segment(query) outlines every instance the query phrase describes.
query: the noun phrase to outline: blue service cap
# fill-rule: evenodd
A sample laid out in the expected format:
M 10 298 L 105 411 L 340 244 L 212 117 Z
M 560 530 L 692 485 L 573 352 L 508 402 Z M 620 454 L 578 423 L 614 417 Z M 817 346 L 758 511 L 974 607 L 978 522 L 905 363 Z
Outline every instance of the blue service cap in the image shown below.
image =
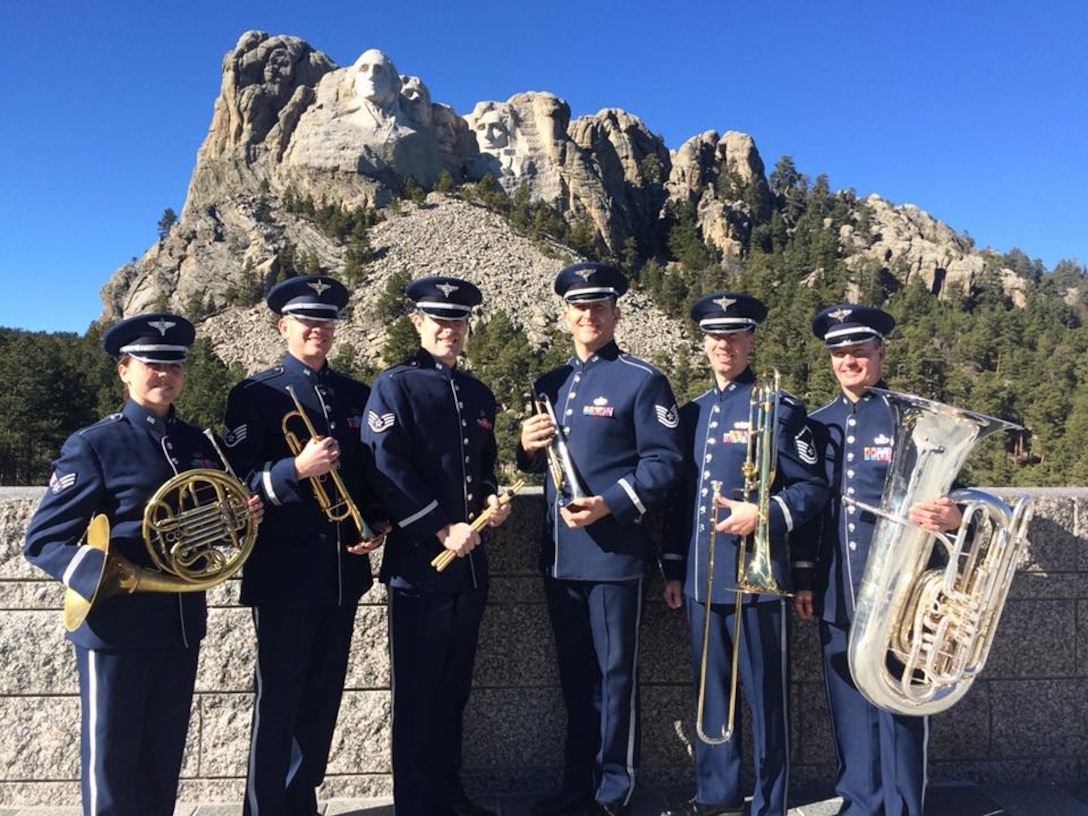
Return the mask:
M 483 301 L 482 293 L 474 284 L 461 279 L 444 276 L 429 276 L 412 281 L 405 289 L 406 296 L 413 301 L 418 310 L 435 318 L 447 320 L 466 320 L 474 307 Z
M 895 325 L 895 319 L 888 313 L 878 308 L 846 303 L 825 308 L 813 319 L 812 328 L 815 335 L 822 340 L 827 348 L 832 348 L 860 343 L 883 337 L 892 331 Z
M 554 291 L 568 302 L 592 302 L 618 298 L 628 290 L 628 280 L 622 271 L 615 267 L 595 262 L 580 262 L 568 266 L 559 273 L 555 280 Z
M 731 333 L 752 330 L 766 318 L 769 309 L 763 302 L 752 296 L 740 293 L 728 292 L 711 293 L 701 298 L 691 307 L 690 315 L 704 333 Z
M 267 297 L 267 304 L 272 311 L 283 316 L 290 316 L 317 321 L 339 321 L 340 312 L 349 302 L 349 292 L 343 284 L 329 276 L 300 276 L 287 279 L 275 285 L 270 291 Z
M 129 356 L 146 363 L 166 363 L 185 362 L 189 348 L 195 340 L 195 328 L 186 318 L 170 313 L 151 313 L 131 317 L 121 321 L 107 331 L 102 340 L 104 350 L 115 358 Z

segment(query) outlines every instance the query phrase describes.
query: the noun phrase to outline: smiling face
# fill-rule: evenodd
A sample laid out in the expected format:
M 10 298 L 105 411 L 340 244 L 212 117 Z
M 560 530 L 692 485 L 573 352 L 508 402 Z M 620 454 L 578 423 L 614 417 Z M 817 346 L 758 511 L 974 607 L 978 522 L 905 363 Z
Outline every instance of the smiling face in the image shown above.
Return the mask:
M 118 373 L 127 390 L 129 398 L 157 416 L 165 416 L 173 403 L 180 395 L 185 383 L 186 366 L 184 362 L 160 363 L 146 363 L 131 357 L 127 356 L 118 362 Z
M 288 351 L 291 355 L 313 369 L 320 370 L 324 365 L 333 343 L 335 335 L 336 321 L 318 321 L 292 316 L 284 316 L 277 322 L 281 336 L 285 339 Z
M 754 330 L 724 333 L 704 333 L 704 349 L 719 387 L 723 387 L 726 383 L 731 382 L 747 369 L 756 343 Z
M 568 302 L 565 308 L 564 317 L 566 324 L 572 335 L 578 356 L 584 360 L 614 339 L 616 325 L 620 316 L 620 310 L 614 299 L 593 302 Z
M 885 348 L 882 342 L 876 339 L 831 349 L 831 363 L 833 372 L 844 392 L 853 401 L 857 401 L 869 387 L 875 386 L 882 378 L 882 366 L 885 353 Z
M 450 367 L 454 367 L 458 357 L 464 349 L 469 333 L 469 323 L 467 318 L 455 320 L 437 318 L 420 311 L 412 312 L 411 320 L 420 338 L 421 347 L 433 356 L 441 360 Z

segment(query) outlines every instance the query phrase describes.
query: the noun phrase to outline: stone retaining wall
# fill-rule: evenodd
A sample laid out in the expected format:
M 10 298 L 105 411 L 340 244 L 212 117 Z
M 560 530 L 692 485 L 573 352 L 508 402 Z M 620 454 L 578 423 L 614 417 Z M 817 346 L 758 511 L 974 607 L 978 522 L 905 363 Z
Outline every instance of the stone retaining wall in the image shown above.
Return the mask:
M 1016 579 L 986 671 L 961 703 L 931 720 L 930 780 L 1057 782 L 1088 778 L 1088 518 L 1088 490 L 1037 490 L 1031 542 Z M 543 504 L 538 494 L 518 496 L 511 521 L 488 542 L 495 575 L 483 629 L 465 740 L 465 784 L 475 792 L 545 790 L 557 782 L 564 718 L 535 552 Z M 41 495 L 41 489 L 0 490 L 0 650 L 6 670 L 0 676 L 0 806 L 71 804 L 79 800 L 79 705 L 74 657 L 62 631 L 59 586 L 28 565 L 20 554 L 25 527 Z M 209 635 L 204 642 L 180 797 L 184 801 L 239 802 L 243 787 L 251 705 L 252 629 L 247 609 L 238 607 L 235 581 L 210 592 Z M 390 706 L 384 591 L 377 585 L 361 605 L 340 720 L 322 798 L 390 795 L 389 728 Z M 661 580 L 651 581 L 642 637 L 644 740 L 642 782 L 687 792 L 691 777 L 689 751 L 693 733 L 688 640 L 682 613 L 668 611 L 660 599 Z M 834 767 L 814 625 L 797 625 L 794 634 L 793 693 L 793 770 L 797 782 L 830 780 Z

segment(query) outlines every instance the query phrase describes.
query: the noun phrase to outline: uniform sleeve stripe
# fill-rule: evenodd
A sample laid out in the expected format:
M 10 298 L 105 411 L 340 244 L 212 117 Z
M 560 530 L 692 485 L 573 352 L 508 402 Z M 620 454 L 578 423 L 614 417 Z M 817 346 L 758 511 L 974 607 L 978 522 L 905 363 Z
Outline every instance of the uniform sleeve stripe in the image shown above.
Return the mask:
M 626 478 L 622 478 L 617 482 L 625 491 L 629 496 L 632 502 L 640 512 L 640 514 L 645 514 L 647 510 L 632 486 L 627 482 Z
M 789 508 L 785 501 L 780 496 L 772 496 L 772 500 L 776 502 L 781 508 L 786 525 L 787 532 L 792 531 L 794 527 L 794 522 Z
M 261 483 L 264 490 L 265 494 L 270 502 L 275 505 L 281 505 L 281 500 L 276 494 L 274 489 L 270 467 L 271 463 L 266 463 L 266 468 L 261 473 Z
M 424 517 L 438 507 L 438 501 L 434 499 L 431 503 L 416 513 L 404 519 L 398 521 L 397 525 L 402 528 L 407 526 Z
M 684 560 L 684 556 L 680 554 L 674 553 L 667 553 L 662 555 L 662 561 L 680 561 Z
M 80 546 L 66 568 L 61 579 L 66 588 L 70 588 L 70 583 L 72 577 L 78 569 L 82 561 L 88 554 L 91 548 L 84 546 Z

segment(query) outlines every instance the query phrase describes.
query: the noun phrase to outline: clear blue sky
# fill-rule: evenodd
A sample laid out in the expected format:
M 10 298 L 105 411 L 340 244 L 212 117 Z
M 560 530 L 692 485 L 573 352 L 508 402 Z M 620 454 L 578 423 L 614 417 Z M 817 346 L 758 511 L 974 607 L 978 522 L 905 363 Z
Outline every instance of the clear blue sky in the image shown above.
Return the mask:
M 83 333 L 103 309 L 98 292 L 117 268 L 155 243 L 157 222 L 167 206 L 180 213 L 198 148 L 207 131 L 220 83 L 222 58 L 249 28 L 301 37 L 343 67 L 372 46 L 390 54 L 401 73 L 422 76 L 435 98 L 467 114 L 478 100 L 504 100 L 523 91 L 551 91 L 569 102 L 574 117 L 616 106 L 637 115 L 673 149 L 706 129 L 751 133 L 769 170 L 787 153 L 810 178 L 825 173 L 833 186 L 919 206 L 983 246 L 1005 251 L 1016 246 L 1051 269 L 1062 258 L 1088 263 L 1088 6 L 1083 0 L 918 0 L 908 3 L 789 0 L 744 4 L 733 0 L 599 0 L 481 3 L 470 0 L 384 3 L 281 0 L 235 3 L 218 0 L 0 0 L 0 77 L 0 326 Z

